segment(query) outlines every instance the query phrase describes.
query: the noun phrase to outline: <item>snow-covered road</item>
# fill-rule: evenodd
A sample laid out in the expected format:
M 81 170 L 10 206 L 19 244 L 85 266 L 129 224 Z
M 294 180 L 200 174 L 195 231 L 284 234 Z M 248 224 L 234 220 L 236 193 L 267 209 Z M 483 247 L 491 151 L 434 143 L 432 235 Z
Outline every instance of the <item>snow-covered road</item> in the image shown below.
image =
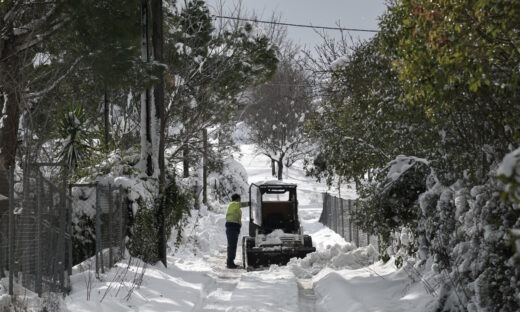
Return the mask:
M 286 266 L 280 267 L 274 265 L 265 270 L 248 272 L 242 269 L 232 270 L 225 268 L 226 244 L 224 225 L 225 205 L 217 205 L 210 209 L 206 207 L 193 211 L 184 233 L 183 244 L 175 247 L 175 233 L 169 243 L 168 268 L 158 264 L 149 267 L 137 260 L 127 258 L 113 269 L 102 275 L 99 281 L 93 277 L 92 267 L 77 268 L 72 278 L 73 287 L 71 295 L 65 298 L 62 307 L 65 311 L 248 311 L 282 312 L 311 311 L 403 311 L 407 312 L 424 311 L 433 299 L 420 282 L 413 282 L 403 270 L 397 270 L 393 264 L 376 262 L 377 253 L 372 247 L 358 248 L 346 242 L 338 235 L 318 222 L 321 211 L 322 192 L 326 191 L 327 187 L 304 176 L 301 165 L 296 164 L 289 172 L 285 181 L 298 184 L 298 194 L 300 219 L 305 231 L 312 236 L 317 251 L 304 259 L 293 260 Z M 273 179 L 270 175 L 269 160 L 253 154 L 252 146 L 242 145 L 242 154 L 235 156 L 245 168 L 249 177 L 249 183 Z M 346 187 L 340 191 L 343 198 L 354 197 L 356 192 Z M 248 213 L 243 213 L 242 235 L 248 233 Z M 240 246 L 235 263 L 242 263 Z

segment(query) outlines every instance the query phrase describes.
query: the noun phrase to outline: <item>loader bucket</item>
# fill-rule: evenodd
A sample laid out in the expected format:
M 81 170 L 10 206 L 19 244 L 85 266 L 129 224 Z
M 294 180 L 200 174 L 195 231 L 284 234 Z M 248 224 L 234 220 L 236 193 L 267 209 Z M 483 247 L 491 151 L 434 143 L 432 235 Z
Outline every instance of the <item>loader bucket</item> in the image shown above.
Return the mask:
M 246 268 L 250 268 L 267 267 L 273 264 L 280 265 L 285 265 L 289 262 L 291 258 L 304 258 L 307 254 L 315 251 L 316 249 L 313 247 L 300 247 L 296 248 L 276 247 L 265 248 L 259 247 L 254 247 L 246 249 L 246 260 L 247 258 Z

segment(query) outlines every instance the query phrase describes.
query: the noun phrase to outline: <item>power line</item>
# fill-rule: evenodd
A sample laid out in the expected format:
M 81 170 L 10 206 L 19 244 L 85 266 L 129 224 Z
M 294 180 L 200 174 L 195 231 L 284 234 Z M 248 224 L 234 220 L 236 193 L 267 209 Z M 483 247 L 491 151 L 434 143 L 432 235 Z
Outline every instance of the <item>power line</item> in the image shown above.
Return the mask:
M 241 18 L 237 17 L 225 16 L 217 15 L 213 15 L 214 18 L 219 18 L 235 20 L 240 21 L 246 21 L 250 22 L 277 25 L 306 28 L 318 29 L 331 30 L 348 31 L 357 32 L 371 32 L 375 33 L 380 32 L 377 30 L 367 29 L 353 28 L 335 27 L 321 26 L 317 26 L 301 24 L 287 23 L 271 21 L 266 21 L 254 19 Z

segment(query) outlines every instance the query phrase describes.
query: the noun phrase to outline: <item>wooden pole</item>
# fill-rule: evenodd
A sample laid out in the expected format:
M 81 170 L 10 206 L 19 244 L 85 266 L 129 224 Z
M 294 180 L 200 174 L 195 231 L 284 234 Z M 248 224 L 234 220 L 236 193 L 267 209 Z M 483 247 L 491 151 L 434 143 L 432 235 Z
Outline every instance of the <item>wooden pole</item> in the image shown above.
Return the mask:
M 208 156 L 208 136 L 207 129 L 203 129 L 203 158 L 203 203 L 207 205 L 207 178 L 208 172 L 207 174 Z

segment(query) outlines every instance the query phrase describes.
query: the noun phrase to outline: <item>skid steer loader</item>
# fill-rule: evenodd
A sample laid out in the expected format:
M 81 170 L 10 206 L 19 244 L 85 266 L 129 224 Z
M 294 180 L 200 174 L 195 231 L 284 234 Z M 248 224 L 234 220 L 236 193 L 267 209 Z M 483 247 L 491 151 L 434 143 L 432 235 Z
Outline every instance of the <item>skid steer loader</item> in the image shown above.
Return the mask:
M 312 239 L 309 235 L 305 235 L 299 221 L 298 216 L 297 185 L 293 184 L 283 184 L 276 182 L 258 184 L 251 184 L 249 190 L 249 199 L 250 203 L 249 210 L 249 236 L 244 236 L 242 242 L 243 266 L 249 271 L 254 268 L 263 267 L 273 264 L 286 265 L 292 257 L 302 258 L 316 250 L 312 244 Z

